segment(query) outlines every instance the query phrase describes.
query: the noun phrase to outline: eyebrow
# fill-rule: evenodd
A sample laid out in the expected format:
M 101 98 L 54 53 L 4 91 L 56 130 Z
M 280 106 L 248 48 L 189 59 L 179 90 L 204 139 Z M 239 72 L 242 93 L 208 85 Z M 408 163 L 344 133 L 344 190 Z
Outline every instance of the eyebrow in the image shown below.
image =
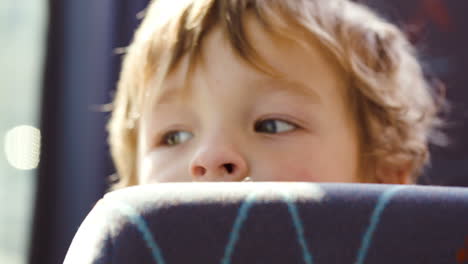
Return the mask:
M 266 78 L 264 79 L 260 79 L 253 81 L 254 86 L 262 88 L 268 91 L 274 90 L 276 92 L 281 92 L 289 94 L 294 96 L 298 96 L 310 99 L 314 103 L 319 104 L 321 103 L 321 99 L 318 93 L 311 88 L 304 84 L 294 81 L 281 78 Z
M 249 81 L 251 84 L 249 85 L 255 89 L 264 89 L 265 92 L 270 92 L 272 91 L 277 92 L 286 93 L 293 96 L 298 96 L 310 99 L 314 104 L 320 104 L 321 102 L 320 96 L 310 87 L 298 82 L 281 78 L 263 78 Z M 190 91 L 192 90 L 187 87 L 181 87 L 169 86 L 164 89 L 157 94 L 153 102 L 153 106 L 167 104 L 176 100 L 186 100 L 190 95 Z
M 192 90 L 185 86 L 181 87 L 177 86 L 171 86 L 165 87 L 163 90 L 155 92 L 158 94 L 156 94 L 152 103 L 154 106 L 163 104 L 167 104 L 175 101 L 178 100 L 184 101 L 185 100 L 190 96 L 190 91 Z

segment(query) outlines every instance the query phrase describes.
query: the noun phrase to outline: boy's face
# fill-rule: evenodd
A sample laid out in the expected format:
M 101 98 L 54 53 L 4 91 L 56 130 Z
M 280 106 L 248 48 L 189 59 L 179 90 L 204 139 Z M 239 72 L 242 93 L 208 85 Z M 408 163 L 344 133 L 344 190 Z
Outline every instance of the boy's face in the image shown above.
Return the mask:
M 147 105 L 143 111 L 138 138 L 138 182 L 142 184 L 160 182 L 201 181 L 239 181 L 249 177 L 254 181 L 358 182 L 358 158 L 359 146 L 356 126 L 349 106 L 345 99 L 346 84 L 337 67 L 324 56 L 322 51 L 316 47 L 306 49 L 292 42 L 268 35 L 254 19 L 247 19 L 247 34 L 258 49 L 259 56 L 285 78 L 276 79 L 255 69 L 237 56 L 232 50 L 219 26 L 208 34 L 203 43 L 201 58 L 197 63 L 189 81 L 184 85 L 189 62 L 185 57 L 163 83 L 163 92 L 152 105 Z

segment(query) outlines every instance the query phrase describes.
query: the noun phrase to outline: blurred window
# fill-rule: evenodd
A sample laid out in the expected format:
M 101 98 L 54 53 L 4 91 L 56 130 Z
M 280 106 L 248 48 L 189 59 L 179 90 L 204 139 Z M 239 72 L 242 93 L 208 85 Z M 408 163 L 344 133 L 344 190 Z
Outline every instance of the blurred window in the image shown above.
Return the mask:
M 46 38 L 46 30 L 47 2 L 43 0 L 0 0 L 0 38 L 1 42 L 0 55 L 0 215 L 0 263 L 19 264 L 27 262 L 28 249 L 32 222 L 36 177 L 36 169 L 39 163 L 40 151 L 40 135 L 39 126 L 42 71 Z

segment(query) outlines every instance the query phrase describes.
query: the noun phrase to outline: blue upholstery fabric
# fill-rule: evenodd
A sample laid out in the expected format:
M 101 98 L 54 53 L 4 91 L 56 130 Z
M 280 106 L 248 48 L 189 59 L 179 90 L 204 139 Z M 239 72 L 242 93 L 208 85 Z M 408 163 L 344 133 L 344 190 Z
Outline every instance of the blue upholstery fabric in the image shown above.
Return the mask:
M 79 229 L 71 245 L 64 263 L 113 263 L 146 263 L 169 264 L 193 263 L 246 264 L 254 263 L 359 264 L 370 263 L 387 264 L 416 264 L 468 263 L 468 246 L 465 241 L 468 235 L 468 189 L 453 187 L 406 186 L 396 185 L 283 183 L 172 183 L 132 187 L 109 193 L 95 206 Z

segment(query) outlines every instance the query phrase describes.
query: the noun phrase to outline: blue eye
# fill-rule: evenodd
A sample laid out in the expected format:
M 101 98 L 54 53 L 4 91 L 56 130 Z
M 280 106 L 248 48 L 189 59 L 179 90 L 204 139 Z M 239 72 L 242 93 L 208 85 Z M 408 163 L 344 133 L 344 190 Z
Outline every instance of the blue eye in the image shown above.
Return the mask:
M 255 132 L 272 134 L 289 132 L 290 131 L 297 129 L 297 126 L 288 122 L 276 119 L 266 119 L 257 122 L 254 127 L 255 131 Z
M 185 131 L 171 131 L 167 133 L 166 133 L 163 137 L 161 144 L 167 146 L 174 146 L 183 143 L 187 141 L 193 137 L 193 134 L 189 132 Z

